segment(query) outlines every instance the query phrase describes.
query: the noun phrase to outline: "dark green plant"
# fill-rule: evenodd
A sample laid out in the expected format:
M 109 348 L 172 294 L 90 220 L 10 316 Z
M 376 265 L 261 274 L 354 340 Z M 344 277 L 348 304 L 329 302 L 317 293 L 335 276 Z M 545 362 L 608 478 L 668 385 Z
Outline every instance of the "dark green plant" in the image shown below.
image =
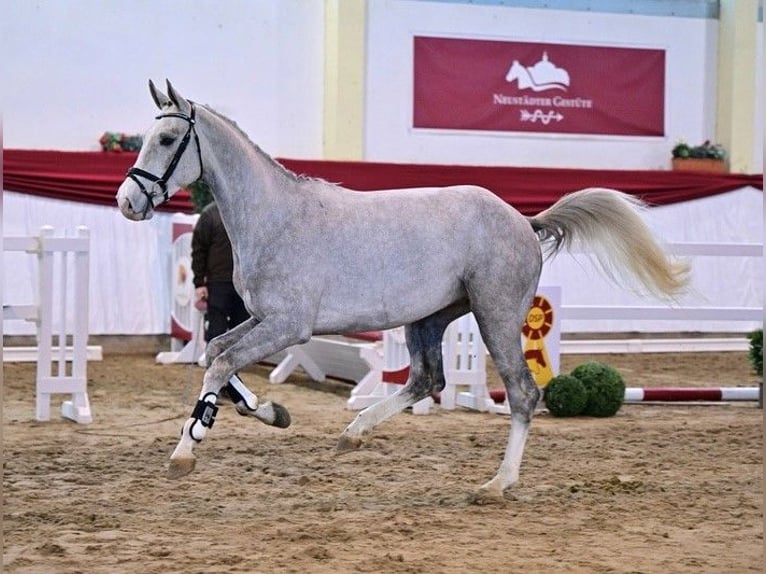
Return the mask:
M 763 377 L 763 328 L 754 331 L 748 334 L 748 339 L 750 340 L 749 349 L 749 358 L 755 371 L 759 376 Z
M 563 374 L 555 377 L 548 382 L 544 389 L 544 398 L 546 406 L 549 411 L 553 416 L 562 417 L 569 417 L 581 414 L 588 400 L 588 395 L 584 385 L 578 378 L 570 375 Z
M 677 158 L 696 158 L 721 159 L 725 159 L 725 151 L 720 144 L 712 144 L 709 140 L 698 146 L 689 146 L 686 142 L 680 141 L 672 150 L 672 157 Z
M 598 417 L 606 417 L 613 416 L 620 408 L 624 402 L 625 386 L 623 379 L 617 370 L 610 366 L 599 362 L 592 361 L 583 363 L 574 369 L 571 374 L 582 382 L 587 392 L 587 401 L 582 413 L 584 415 Z
M 209 187 L 205 182 L 200 179 L 186 187 L 189 190 L 195 213 L 200 213 L 204 207 L 213 201 L 213 197 Z

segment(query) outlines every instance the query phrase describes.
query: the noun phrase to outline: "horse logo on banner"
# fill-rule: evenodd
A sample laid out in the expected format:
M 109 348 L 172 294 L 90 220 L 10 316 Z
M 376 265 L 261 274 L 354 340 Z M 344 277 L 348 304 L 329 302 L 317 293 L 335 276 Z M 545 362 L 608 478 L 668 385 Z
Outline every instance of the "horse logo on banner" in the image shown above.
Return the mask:
M 565 69 L 557 67 L 549 61 L 547 52 L 543 52 L 542 59 L 532 66 L 526 67 L 521 64 L 518 60 L 514 60 L 506 75 L 506 81 L 510 83 L 516 80 L 519 90 L 530 89 L 536 92 L 540 92 L 555 89 L 566 91 L 570 83 L 569 73 Z

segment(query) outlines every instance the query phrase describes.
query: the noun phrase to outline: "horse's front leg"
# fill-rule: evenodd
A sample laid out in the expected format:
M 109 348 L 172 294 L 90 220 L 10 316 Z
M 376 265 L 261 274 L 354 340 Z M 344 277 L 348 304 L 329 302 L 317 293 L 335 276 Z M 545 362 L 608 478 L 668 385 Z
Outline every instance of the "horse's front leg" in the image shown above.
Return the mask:
M 205 438 L 208 429 L 212 428 L 218 409 L 216 405 L 218 394 L 227 381 L 211 375 L 211 370 L 207 369 L 204 377 L 202 390 L 191 414 L 183 426 L 180 440 L 171 456 L 170 465 L 168 471 L 168 478 L 178 478 L 190 473 L 194 470 L 196 460 L 193 453 L 194 444 L 201 442 Z
M 229 380 L 225 387 L 238 413 L 244 416 L 252 416 L 268 425 L 282 428 L 286 428 L 290 425 L 291 419 L 288 411 L 282 406 L 272 401 L 261 403 L 256 395 L 246 387 L 236 372 Z
M 289 425 L 290 419 L 286 409 L 272 402 L 259 404 L 256 396 L 246 388 L 235 374 L 239 369 L 259 361 L 291 345 L 303 343 L 310 336 L 307 330 L 297 330 L 288 323 L 278 320 L 264 320 L 242 333 L 245 329 L 237 329 L 241 334 L 240 338 L 218 354 L 205 372 L 202 388 L 197 402 L 191 415 L 184 424 L 179 442 L 171 456 L 168 474 L 170 478 L 178 478 L 193 471 L 196 461 L 193 451 L 194 446 L 205 438 L 207 432 L 213 425 L 218 408 L 216 403 L 219 392 L 229 382 L 230 392 L 240 414 L 250 414 L 271 425 L 283 427 Z
M 225 349 L 229 347 L 242 337 L 242 336 L 250 331 L 258 324 L 257 320 L 252 317 L 209 341 L 205 350 L 206 366 L 210 366 L 215 358 Z
M 284 428 L 290 425 L 289 413 L 281 407 L 269 402 L 260 404 L 258 398 L 243 382 L 235 372 L 226 384 L 225 388 L 239 414 L 252 416 L 268 424 Z M 250 331 L 259 323 L 256 319 L 251 318 L 210 341 L 206 351 L 207 367 L 211 365 L 214 360 L 224 349 L 228 348 Z

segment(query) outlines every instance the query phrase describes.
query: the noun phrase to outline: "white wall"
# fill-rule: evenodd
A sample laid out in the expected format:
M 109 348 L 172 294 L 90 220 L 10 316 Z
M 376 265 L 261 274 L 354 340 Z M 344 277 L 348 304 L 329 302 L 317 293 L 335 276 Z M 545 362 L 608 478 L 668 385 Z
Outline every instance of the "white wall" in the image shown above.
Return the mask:
M 376 161 L 595 168 L 668 169 L 671 146 L 680 138 L 699 144 L 714 134 L 717 33 L 718 20 L 709 19 L 521 8 L 498 5 L 390 0 L 360 0 L 368 3 L 367 37 L 365 159 Z M 236 121 L 255 142 L 275 156 L 313 159 L 322 157 L 323 56 L 323 0 L 134 0 L 124 3 L 95 0 L 41 0 L 5 3 L 0 24 L 0 51 L 3 55 L 2 104 L 5 148 L 96 150 L 103 131 L 143 133 L 155 112 L 145 86 L 149 78 L 162 82 L 167 76 L 185 96 L 209 104 Z M 412 35 L 421 34 L 527 41 L 552 41 L 578 44 L 649 47 L 667 49 L 666 137 L 650 138 L 430 131 L 412 129 Z M 757 126 L 763 127 L 762 98 L 763 82 L 759 74 Z M 756 165 L 762 166 L 762 141 L 755 144 Z M 762 29 L 759 25 L 759 47 L 762 43 Z
M 670 151 L 677 140 L 682 138 L 691 143 L 700 143 L 714 136 L 716 85 L 717 20 L 518 8 L 494 5 L 448 4 L 397 0 L 369 0 L 367 74 L 366 159 L 380 161 L 586 168 L 669 169 Z M 412 40 L 413 35 L 478 38 L 512 41 L 551 41 L 576 44 L 666 49 L 666 137 L 655 138 L 575 136 L 412 130 L 413 65 Z
M 321 158 L 323 66 L 323 2 L 315 0 L 133 0 L 126 2 L 95 0 L 38 0 L 34 2 L 4 2 L 0 22 L 0 51 L 3 55 L 2 98 L 4 147 L 13 148 L 79 150 L 99 150 L 98 139 L 104 131 L 143 133 L 152 120 L 155 109 L 147 90 L 147 79 L 163 83 L 166 77 L 187 97 L 210 105 L 233 119 L 265 150 L 275 155 L 297 158 Z

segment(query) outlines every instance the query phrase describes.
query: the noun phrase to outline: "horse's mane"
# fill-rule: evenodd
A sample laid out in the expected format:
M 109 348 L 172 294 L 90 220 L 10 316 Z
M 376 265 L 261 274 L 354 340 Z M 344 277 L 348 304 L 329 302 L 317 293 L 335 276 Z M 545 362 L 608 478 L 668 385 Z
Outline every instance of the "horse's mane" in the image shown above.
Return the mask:
M 228 125 L 238 133 L 252 148 L 257 154 L 278 171 L 291 180 L 297 182 L 313 181 L 327 183 L 325 180 L 296 173 L 290 170 L 276 160 L 251 140 L 247 133 L 234 121 L 215 110 L 207 104 L 196 104 L 202 106 L 203 108 Z

